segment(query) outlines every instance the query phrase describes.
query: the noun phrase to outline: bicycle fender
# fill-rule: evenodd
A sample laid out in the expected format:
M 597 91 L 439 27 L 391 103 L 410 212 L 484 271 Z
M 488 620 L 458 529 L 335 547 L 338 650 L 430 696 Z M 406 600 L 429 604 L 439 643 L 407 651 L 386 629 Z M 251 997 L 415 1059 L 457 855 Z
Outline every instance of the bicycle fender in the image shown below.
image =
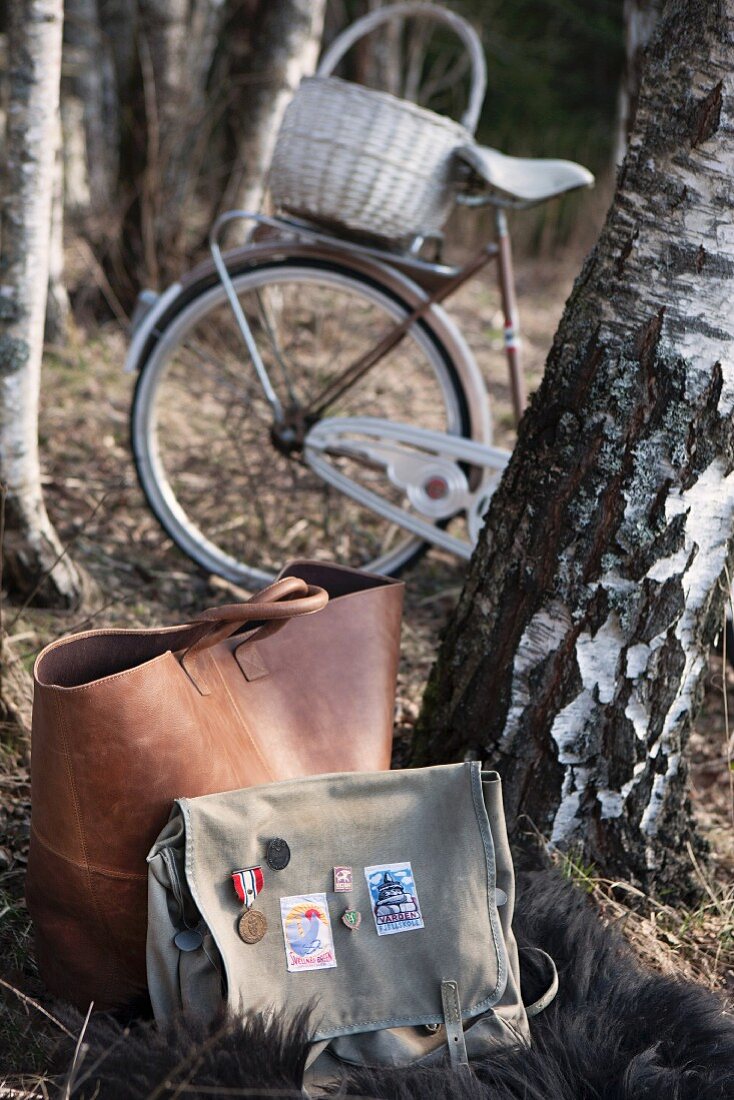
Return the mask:
M 352 269 L 356 275 L 374 279 L 409 305 L 415 306 L 426 300 L 427 294 L 415 281 L 397 267 L 369 256 L 351 254 L 313 243 L 281 238 L 244 245 L 223 255 L 232 276 L 249 266 L 273 260 L 316 260 Z M 471 438 L 480 443 L 491 444 L 492 434 L 489 400 L 484 380 L 468 344 L 453 320 L 440 304 L 434 304 L 422 320 L 446 346 L 465 392 L 470 396 L 469 407 Z M 200 263 L 165 291 L 144 317 L 139 328 L 135 330 L 125 362 L 125 372 L 135 372 L 140 368 L 163 329 L 187 302 L 219 279 L 212 258 Z
M 167 313 L 171 305 L 183 289 L 181 282 L 176 282 L 160 295 L 152 305 L 148 307 L 139 322 L 135 325 L 135 318 L 133 314 L 133 335 L 125 359 L 123 369 L 124 373 L 133 373 L 138 371 L 144 360 L 143 353 L 147 349 L 149 338 L 156 335 L 155 330 L 158 322 L 163 315 Z

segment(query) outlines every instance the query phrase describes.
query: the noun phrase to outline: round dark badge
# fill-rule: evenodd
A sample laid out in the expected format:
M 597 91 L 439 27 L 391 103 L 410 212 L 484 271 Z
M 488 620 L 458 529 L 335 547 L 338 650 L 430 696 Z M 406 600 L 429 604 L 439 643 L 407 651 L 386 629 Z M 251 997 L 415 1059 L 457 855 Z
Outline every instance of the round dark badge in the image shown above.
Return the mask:
M 288 865 L 291 855 L 289 847 L 285 840 L 278 838 L 269 840 L 266 851 L 266 860 L 271 869 L 276 870 L 282 870 Z
M 202 935 L 198 930 L 192 929 L 182 929 L 174 936 L 174 943 L 181 951 L 186 952 L 192 951 L 197 949 L 202 945 L 203 941 Z
M 245 943 L 252 944 L 259 942 L 264 936 L 267 930 L 267 922 L 263 913 L 254 909 L 248 909 L 243 914 L 238 923 L 238 930 L 240 937 Z

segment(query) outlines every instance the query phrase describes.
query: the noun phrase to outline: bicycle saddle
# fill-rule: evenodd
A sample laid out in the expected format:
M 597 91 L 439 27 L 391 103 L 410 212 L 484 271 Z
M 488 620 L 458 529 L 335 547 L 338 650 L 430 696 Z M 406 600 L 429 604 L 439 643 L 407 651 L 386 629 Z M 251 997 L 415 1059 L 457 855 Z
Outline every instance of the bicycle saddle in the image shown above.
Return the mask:
M 569 191 L 594 185 L 594 175 L 581 165 L 565 160 L 520 158 L 505 155 L 491 148 L 473 144 L 464 146 L 456 150 L 456 155 L 486 186 L 486 190 L 515 205 L 529 205 L 541 202 Z

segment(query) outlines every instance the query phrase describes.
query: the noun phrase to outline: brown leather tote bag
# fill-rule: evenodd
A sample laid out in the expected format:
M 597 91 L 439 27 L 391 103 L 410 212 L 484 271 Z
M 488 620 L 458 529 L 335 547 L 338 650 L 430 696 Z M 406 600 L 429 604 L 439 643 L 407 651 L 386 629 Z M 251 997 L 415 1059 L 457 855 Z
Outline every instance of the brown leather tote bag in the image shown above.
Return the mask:
M 183 626 L 144 630 L 94 630 L 62 639 L 46 647 L 36 660 L 32 739 L 32 823 L 26 894 L 35 929 L 39 970 L 51 991 L 84 1009 L 92 999 L 97 1010 L 131 1004 L 146 992 L 147 853 L 168 818 L 174 800 L 317 773 L 389 769 L 403 592 L 400 582 L 340 567 L 299 561 L 285 569 L 279 580 L 244 603 L 209 610 Z

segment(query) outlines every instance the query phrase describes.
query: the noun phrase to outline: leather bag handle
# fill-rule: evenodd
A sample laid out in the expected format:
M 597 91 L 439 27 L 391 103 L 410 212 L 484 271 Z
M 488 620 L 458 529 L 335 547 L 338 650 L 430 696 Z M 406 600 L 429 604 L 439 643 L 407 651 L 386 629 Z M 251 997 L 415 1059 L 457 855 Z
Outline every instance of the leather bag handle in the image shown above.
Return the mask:
M 270 624 L 276 629 L 291 619 L 320 611 L 327 605 L 329 597 L 325 589 L 315 585 L 309 585 L 301 578 L 287 577 L 277 581 L 252 596 L 248 601 L 238 604 L 231 604 L 205 610 L 195 617 L 194 622 L 211 623 L 210 628 L 181 654 L 181 665 L 202 695 L 210 694 L 203 672 L 206 651 L 250 622 L 261 622 Z

